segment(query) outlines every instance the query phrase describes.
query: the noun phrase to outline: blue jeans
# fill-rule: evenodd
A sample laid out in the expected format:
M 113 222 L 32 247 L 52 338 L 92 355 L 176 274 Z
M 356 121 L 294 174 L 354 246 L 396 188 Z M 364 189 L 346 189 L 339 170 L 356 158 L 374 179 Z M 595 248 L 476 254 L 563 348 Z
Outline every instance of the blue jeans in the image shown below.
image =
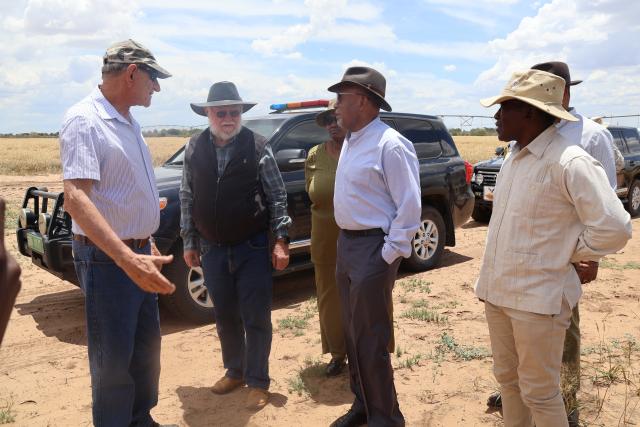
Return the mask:
M 267 233 L 262 232 L 252 236 L 249 240 L 233 245 L 219 245 L 202 241 L 202 265 L 206 286 L 213 300 L 216 316 L 216 326 L 221 345 L 223 362 L 227 378 L 244 379 L 248 386 L 265 389 L 269 388 L 268 358 L 270 353 L 272 337 L 271 312 L 272 294 L 272 274 Z
M 160 344 L 161 340 L 157 299 L 157 295 L 142 291 L 102 250 L 73 240 L 74 265 L 81 285 L 85 293 L 85 303 L 93 405 L 93 422 L 96 427 L 107 426 L 151 426 L 153 422 L 149 411 L 157 404 L 160 367 Z M 150 254 L 150 246 L 134 250 L 138 253 Z

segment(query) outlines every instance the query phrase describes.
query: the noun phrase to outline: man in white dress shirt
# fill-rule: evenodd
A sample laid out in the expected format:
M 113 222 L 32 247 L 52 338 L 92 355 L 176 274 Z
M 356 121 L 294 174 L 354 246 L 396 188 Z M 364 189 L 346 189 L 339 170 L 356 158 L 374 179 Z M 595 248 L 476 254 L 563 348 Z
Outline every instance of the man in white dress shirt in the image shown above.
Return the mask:
M 573 262 L 595 261 L 622 248 L 631 236 L 630 218 L 611 187 L 602 166 L 573 141 L 566 140 L 554 124 L 557 119 L 578 121 L 561 106 L 565 83 L 564 78 L 539 70 L 527 70 L 513 75 L 499 96 L 480 101 L 485 107 L 500 103 L 500 108 L 495 116 L 499 140 L 515 142 L 512 153 L 504 163 L 498 176 L 484 257 L 475 290 L 479 300 L 484 301 L 491 342 L 495 376 L 501 386 L 504 426 L 533 426 L 542 427 L 569 426 L 560 389 L 560 372 L 565 334 L 570 322 L 571 311 L 581 296 L 581 280 Z
M 351 388 L 356 398 L 348 412 L 332 423 L 333 427 L 349 427 L 366 424 L 373 426 L 404 426 L 405 422 L 398 404 L 388 346 L 393 326 L 389 310 L 392 305 L 392 290 L 401 258 L 410 256 L 412 239 L 421 222 L 421 195 L 417 158 L 412 143 L 379 119 L 380 108 L 391 112 L 391 107 L 385 99 L 386 80 L 379 72 L 367 67 L 352 67 L 347 69 L 341 81 L 327 89 L 337 94 L 336 115 L 340 127 L 348 131 L 341 153 L 336 174 L 334 201 L 335 220 L 341 230 L 338 238 L 336 277 L 340 295 L 349 366 Z

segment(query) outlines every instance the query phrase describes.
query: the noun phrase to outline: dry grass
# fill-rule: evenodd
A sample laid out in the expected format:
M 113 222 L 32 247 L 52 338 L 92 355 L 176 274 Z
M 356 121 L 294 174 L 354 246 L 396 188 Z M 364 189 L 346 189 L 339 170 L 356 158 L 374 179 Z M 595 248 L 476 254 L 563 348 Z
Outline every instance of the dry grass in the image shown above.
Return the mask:
M 488 159 L 494 156 L 495 150 L 497 146 L 506 146 L 506 144 L 498 140 L 496 136 L 454 136 L 453 138 L 462 158 L 473 164 L 477 163 L 479 161 Z
M 61 172 L 58 140 L 54 138 L 0 138 L 0 175 L 41 175 Z M 161 164 L 186 143 L 187 138 L 181 137 L 156 137 L 146 139 L 151 152 L 154 166 Z

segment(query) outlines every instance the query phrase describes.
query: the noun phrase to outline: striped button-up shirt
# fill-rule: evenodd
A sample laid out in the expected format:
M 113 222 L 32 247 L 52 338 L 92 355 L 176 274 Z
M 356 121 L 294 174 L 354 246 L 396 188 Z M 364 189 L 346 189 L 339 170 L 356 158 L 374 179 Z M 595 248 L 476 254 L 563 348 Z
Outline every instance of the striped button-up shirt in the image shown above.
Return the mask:
M 63 179 L 89 179 L 94 181 L 89 197 L 119 238 L 124 239 L 148 237 L 158 228 L 160 217 L 158 196 L 150 153 L 141 133 L 140 125 L 132 118 L 129 123 L 104 96 L 98 87 L 90 95 L 72 107 L 67 111 L 59 137 Z M 85 234 L 74 220 L 71 228 L 74 234 Z
M 551 126 L 521 150 L 515 143 L 512 154 L 505 161 L 499 173 L 494 193 L 493 210 L 490 220 L 484 257 L 475 291 L 479 298 L 494 305 L 541 314 L 559 314 L 564 297 L 572 308 L 578 301 L 582 292 L 579 278 L 572 263 L 582 261 L 598 261 L 601 257 L 621 249 L 631 237 L 631 220 L 611 186 L 601 165 L 573 141 L 565 140 L 555 126 Z

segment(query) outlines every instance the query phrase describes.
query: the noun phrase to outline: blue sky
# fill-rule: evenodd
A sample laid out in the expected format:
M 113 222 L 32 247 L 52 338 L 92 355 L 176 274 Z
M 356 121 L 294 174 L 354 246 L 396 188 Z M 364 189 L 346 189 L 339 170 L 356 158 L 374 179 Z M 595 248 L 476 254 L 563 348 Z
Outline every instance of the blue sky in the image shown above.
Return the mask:
M 133 111 L 141 125 L 201 125 L 205 121 L 190 110 L 189 102 L 203 102 L 212 83 L 222 80 L 235 81 L 244 99 L 260 103 L 247 114 L 264 114 L 271 103 L 331 97 L 325 88 L 339 79 L 347 66 L 364 63 L 380 70 L 387 78 L 387 99 L 396 111 L 436 114 L 492 115 L 495 109 L 482 109 L 477 100 L 498 93 L 512 72 L 547 60 L 564 60 L 570 64 L 572 76 L 586 81 L 572 90 L 572 104 L 587 115 L 632 114 L 640 112 L 640 3 L 623 0 L 563 0 L 541 1 L 495 0 L 418 0 L 414 1 L 340 0 L 241 0 L 229 1 L 167 0 L 0 0 L 0 132 L 57 131 L 65 110 L 90 92 L 100 81 L 101 57 L 108 44 L 131 37 L 151 49 L 160 63 L 175 76 L 161 81 L 162 91 L 154 96 L 151 108 L 136 107 Z M 472 126 L 492 126 L 493 120 L 475 119 Z M 450 127 L 460 127 L 459 119 L 445 120 Z M 623 123 L 638 126 L 638 118 Z

